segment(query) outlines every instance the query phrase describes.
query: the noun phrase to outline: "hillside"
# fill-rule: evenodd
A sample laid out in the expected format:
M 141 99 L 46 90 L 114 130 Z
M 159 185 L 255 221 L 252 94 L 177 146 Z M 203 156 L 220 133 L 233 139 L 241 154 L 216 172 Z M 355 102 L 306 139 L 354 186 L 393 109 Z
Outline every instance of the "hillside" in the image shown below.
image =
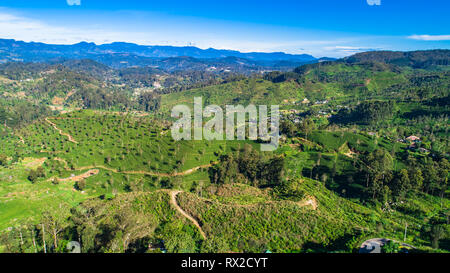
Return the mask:
M 84 108 L 95 109 L 149 111 L 159 107 L 160 94 L 175 92 L 201 86 L 233 81 L 244 77 L 238 74 L 230 73 L 219 74 L 221 73 L 194 71 L 176 71 L 168 72 L 150 67 L 139 67 L 114 69 L 91 60 L 66 60 L 47 63 L 8 63 L 0 65 L 0 99 L 1 111 L 8 113 L 7 117 L 1 116 L 0 123 L 7 121 L 11 126 L 19 125 L 19 121 L 30 122 L 30 118 L 17 118 L 28 113 L 16 114 L 23 105 L 27 105 L 30 109 L 30 116 L 39 117 L 42 112 L 58 111 L 63 113 L 70 109 L 80 109 Z
M 342 59 L 348 63 L 373 62 L 378 62 L 397 65 L 400 66 L 407 66 L 415 68 L 420 68 L 427 69 L 434 68 L 438 69 L 440 68 L 444 68 L 449 65 L 450 61 L 450 55 L 449 50 L 430 50 L 426 51 L 397 52 L 393 51 L 378 51 L 359 53 L 349 57 Z
M 184 103 L 195 96 L 202 96 L 206 104 L 216 104 L 220 105 L 231 104 L 279 104 L 286 108 L 296 108 L 301 109 L 311 105 L 317 108 L 323 108 L 323 101 L 335 109 L 338 105 L 342 106 L 375 99 L 390 100 L 407 103 L 419 102 L 424 106 L 440 99 L 448 96 L 449 82 L 449 72 L 427 71 L 419 69 L 403 69 L 398 66 L 373 62 L 359 63 L 354 64 L 337 61 L 306 65 L 299 67 L 292 72 L 281 73 L 277 72 L 267 73 L 263 79 L 251 79 L 219 85 L 215 85 L 162 96 L 163 105 L 173 106 L 180 103 Z M 444 111 L 443 114 L 449 113 Z
M 239 104 L 246 105 L 251 104 L 263 104 L 267 105 L 272 104 L 280 104 L 284 100 L 297 101 L 299 97 L 299 85 L 293 82 L 288 82 L 276 84 L 262 79 L 248 79 L 240 81 L 219 85 L 214 85 L 175 93 L 167 94 L 162 96 L 162 106 L 163 110 L 168 110 L 178 104 L 184 104 L 193 105 L 193 97 L 202 97 L 205 105 L 215 104 L 221 106 Z
M 418 68 L 374 60 L 369 61 L 347 62 L 342 60 L 303 65 L 290 72 L 269 72 L 260 77 L 204 78 L 205 74 L 186 72 L 169 72 L 150 67 L 115 69 L 90 60 L 69 60 L 46 64 L 9 63 L 0 66 L 0 242 L 0 252 L 65 252 L 65 246 L 70 240 L 82 241 L 82 252 L 266 252 L 356 252 L 363 241 L 372 238 L 387 238 L 411 244 L 410 252 L 450 252 L 448 219 L 449 195 L 449 74 L 445 65 Z M 275 152 L 260 152 L 259 141 L 175 141 L 171 135 L 172 119 L 168 118 L 172 107 L 178 104 L 191 105 L 196 96 L 202 97 L 205 105 L 249 104 L 264 105 L 279 104 L 281 109 L 280 146 Z M 174 88 L 154 88 L 155 81 L 161 84 L 167 80 L 175 82 Z M 182 84 L 200 79 L 197 86 Z

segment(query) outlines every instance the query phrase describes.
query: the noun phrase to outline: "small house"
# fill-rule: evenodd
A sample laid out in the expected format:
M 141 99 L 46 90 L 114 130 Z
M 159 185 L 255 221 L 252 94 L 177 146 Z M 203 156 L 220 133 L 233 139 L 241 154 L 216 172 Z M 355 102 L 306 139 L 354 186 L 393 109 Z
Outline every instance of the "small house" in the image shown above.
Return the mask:
M 408 137 L 405 139 L 411 142 L 420 142 L 420 138 L 416 136 L 413 135 Z

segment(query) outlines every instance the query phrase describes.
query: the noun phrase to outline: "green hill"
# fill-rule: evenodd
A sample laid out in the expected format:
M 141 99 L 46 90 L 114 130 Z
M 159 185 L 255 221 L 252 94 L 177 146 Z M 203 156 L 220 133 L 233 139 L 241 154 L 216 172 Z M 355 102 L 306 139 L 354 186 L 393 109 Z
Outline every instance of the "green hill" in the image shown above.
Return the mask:
M 354 252 L 365 238 L 390 238 L 416 246 L 416 252 L 450 252 L 448 219 L 449 195 L 449 74 L 441 61 L 448 53 L 439 51 L 420 53 L 370 53 L 355 56 L 351 59 L 302 66 L 291 72 L 271 72 L 264 75 L 228 81 L 202 81 L 198 88 L 153 90 L 139 93 L 144 85 L 155 80 L 152 68 L 132 68 L 118 72 L 89 61 L 67 61 L 65 65 L 50 65 L 20 64 L 0 66 L 0 123 L 0 252 L 64 252 L 67 242 L 81 239 L 84 252 L 282 252 Z M 173 106 L 180 104 L 192 105 L 195 97 L 202 97 L 204 105 L 281 105 L 280 147 L 275 152 L 259 152 L 259 141 L 175 141 L 171 135 L 172 121 L 168 117 Z M 203 76 L 188 74 L 170 74 L 177 82 Z M 64 108 L 49 111 L 56 103 Z M 91 70 L 96 75 L 90 76 L 84 72 Z
M 288 82 L 276 84 L 262 79 L 248 79 L 244 80 L 220 85 L 215 85 L 171 94 L 163 95 L 161 101 L 163 111 L 168 111 L 174 106 L 180 104 L 193 105 L 193 97 L 202 97 L 204 105 L 216 104 L 220 106 L 241 104 L 242 105 L 254 104 L 259 105 L 281 104 L 296 101 L 302 96 L 302 94 L 298 84 L 294 82 Z

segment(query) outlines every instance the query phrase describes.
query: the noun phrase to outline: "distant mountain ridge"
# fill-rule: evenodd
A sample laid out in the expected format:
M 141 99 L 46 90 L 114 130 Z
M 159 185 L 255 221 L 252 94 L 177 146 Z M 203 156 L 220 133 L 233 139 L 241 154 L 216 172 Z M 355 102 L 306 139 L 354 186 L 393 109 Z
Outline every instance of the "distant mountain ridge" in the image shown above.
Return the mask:
M 109 44 L 96 45 L 95 43 L 91 43 L 83 42 L 71 45 L 59 45 L 31 42 L 30 43 L 14 40 L 0 39 L 0 60 L 4 61 L 31 61 L 29 62 L 44 61 L 54 58 L 89 58 L 94 55 L 129 54 L 149 58 L 165 58 L 186 56 L 195 58 L 206 59 L 233 57 L 242 58 L 254 61 L 282 61 L 307 62 L 318 61 L 315 57 L 305 54 L 294 55 L 281 52 L 265 53 L 255 52 L 247 53 L 231 50 L 222 50 L 210 48 L 208 49 L 202 49 L 191 46 L 182 47 L 168 46 L 148 46 L 122 42 L 116 42 Z

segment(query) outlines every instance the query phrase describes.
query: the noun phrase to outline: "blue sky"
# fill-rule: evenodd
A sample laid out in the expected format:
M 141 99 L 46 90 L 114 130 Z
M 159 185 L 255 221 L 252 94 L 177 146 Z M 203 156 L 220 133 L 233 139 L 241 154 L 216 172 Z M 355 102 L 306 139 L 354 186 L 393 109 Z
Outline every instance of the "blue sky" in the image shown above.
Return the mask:
M 192 45 L 204 48 L 232 49 L 247 52 L 253 51 L 264 52 L 282 51 L 290 53 L 307 53 L 319 57 L 323 56 L 340 57 L 368 50 L 406 50 L 450 48 L 450 1 L 444 0 L 282 0 L 275 1 L 257 0 L 208 0 L 186 1 L 164 0 L 131 0 L 117 1 L 95 0 L 0 0 L 0 38 L 10 38 L 27 41 L 36 41 L 59 44 L 70 44 L 82 41 L 94 42 L 98 44 L 120 41 L 131 42 L 148 45 L 174 45 L 179 46 Z

